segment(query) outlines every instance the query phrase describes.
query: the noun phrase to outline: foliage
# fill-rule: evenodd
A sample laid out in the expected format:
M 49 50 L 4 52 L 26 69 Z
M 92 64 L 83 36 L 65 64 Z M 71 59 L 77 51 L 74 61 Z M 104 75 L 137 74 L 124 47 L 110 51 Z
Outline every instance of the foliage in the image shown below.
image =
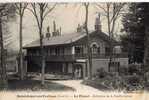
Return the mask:
M 6 60 L 5 62 L 6 55 L 4 45 L 5 41 L 4 38 L 3 25 L 6 24 L 7 21 L 10 21 L 8 20 L 10 16 L 11 18 L 13 14 L 14 16 L 14 9 L 12 8 L 14 8 L 12 4 L 2 3 L 4 4 L 0 4 L 0 49 L 1 47 L 0 54 L 0 82 L 1 88 L 5 88 L 7 84 L 7 81 L 6 68 L 5 64 L 6 66 Z
M 4 81 L 0 80 L 0 90 L 3 90 L 7 88 L 7 82 L 3 80 Z
M 145 81 L 144 81 L 142 76 L 135 74 L 134 74 L 130 76 L 126 76 L 125 79 L 125 86 L 126 90 L 130 90 L 128 91 L 133 90 L 139 90 L 144 88 L 144 85 Z
M 127 33 L 123 35 L 121 35 L 121 41 L 122 45 L 126 48 L 123 48 L 124 51 L 128 51 L 129 55 L 129 62 L 131 63 L 138 62 L 136 63 L 141 63 L 143 62 L 145 46 L 146 44 L 145 45 L 146 31 L 145 33 L 146 27 L 149 23 L 148 19 L 149 15 L 148 13 L 149 11 L 149 4 L 147 3 L 131 3 L 129 6 L 129 12 L 124 15 L 123 16 L 122 21 L 123 27 L 122 31 Z M 132 49 L 129 49 L 130 48 Z
M 131 75 L 135 73 L 139 73 L 139 66 L 134 65 L 136 64 L 131 64 L 130 66 L 129 64 L 128 71 L 130 75 Z
M 105 68 L 101 68 L 97 70 L 98 76 L 98 78 L 102 78 L 106 77 L 107 73 L 104 69 Z
M 87 81 L 87 84 L 98 88 L 98 86 L 107 87 L 105 88 L 112 90 L 110 89 L 115 90 L 126 90 L 130 91 L 143 89 L 146 85 L 144 84 L 148 84 L 147 83 L 141 69 L 142 67 L 142 65 L 135 65 L 133 64 L 128 67 L 125 67 L 121 69 L 119 69 L 123 71 L 119 71 L 122 73 L 114 72 L 107 72 L 102 68 L 98 69 L 98 70 L 95 76 L 96 76 L 94 80 Z M 99 88 L 100 90 L 100 87 Z
M 121 66 L 120 70 L 119 68 L 119 74 L 122 76 L 130 74 L 128 72 L 128 67 L 124 66 Z

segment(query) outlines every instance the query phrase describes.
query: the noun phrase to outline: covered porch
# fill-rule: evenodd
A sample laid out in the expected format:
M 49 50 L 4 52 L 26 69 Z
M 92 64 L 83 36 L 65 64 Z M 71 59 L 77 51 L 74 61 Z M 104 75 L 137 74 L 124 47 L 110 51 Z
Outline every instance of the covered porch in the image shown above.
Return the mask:
M 82 79 L 86 77 L 87 77 L 87 64 L 86 60 L 82 60 L 84 59 L 80 60 L 72 61 L 62 62 L 64 61 L 58 62 L 50 61 L 46 61 L 45 72 L 45 74 L 58 75 L 70 76 L 73 79 Z M 27 73 L 41 73 L 41 70 L 40 63 L 37 64 L 37 60 L 36 62 L 32 61 L 29 61 L 28 64 L 27 69 Z

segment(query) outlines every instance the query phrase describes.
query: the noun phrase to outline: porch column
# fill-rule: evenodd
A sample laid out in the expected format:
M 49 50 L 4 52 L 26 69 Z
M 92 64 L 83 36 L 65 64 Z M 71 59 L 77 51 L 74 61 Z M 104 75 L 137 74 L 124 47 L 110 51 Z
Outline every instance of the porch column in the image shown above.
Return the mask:
M 16 73 L 20 72 L 19 71 L 18 66 L 18 61 L 17 60 L 15 61 L 16 65 Z
M 74 63 L 72 63 L 72 75 L 74 79 L 74 74 L 75 68 L 74 67 Z
M 68 63 L 66 63 L 65 70 L 66 73 L 68 73 Z
M 63 63 L 62 66 L 62 72 L 65 73 L 65 63 Z
M 87 77 L 90 77 L 90 71 L 89 60 L 87 60 Z
M 88 77 L 88 69 L 87 62 L 85 62 L 85 77 Z
M 72 46 L 72 55 L 76 54 L 75 53 L 75 46 Z
M 82 70 L 83 74 L 82 78 L 85 79 L 86 75 L 86 64 L 84 63 L 82 67 Z

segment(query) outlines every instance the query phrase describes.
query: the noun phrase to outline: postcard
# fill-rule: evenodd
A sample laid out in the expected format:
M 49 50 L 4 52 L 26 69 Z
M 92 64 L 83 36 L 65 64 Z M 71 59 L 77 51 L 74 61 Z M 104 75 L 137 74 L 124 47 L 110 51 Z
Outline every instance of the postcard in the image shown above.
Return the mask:
M 149 94 L 149 45 L 149 19 L 149 2 L 72 2 L 48 2 L 44 1 L 36 2 L 29 2 L 4 2 L 0 3 L 0 100 L 78 100 L 148 100 Z

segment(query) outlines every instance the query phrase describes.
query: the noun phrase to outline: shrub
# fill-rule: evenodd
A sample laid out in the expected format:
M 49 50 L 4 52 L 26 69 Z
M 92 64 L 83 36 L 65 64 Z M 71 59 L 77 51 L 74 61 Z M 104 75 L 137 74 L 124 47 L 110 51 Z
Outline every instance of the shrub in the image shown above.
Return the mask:
M 97 74 L 98 78 L 102 78 L 106 77 L 107 73 L 104 69 L 105 68 L 101 68 L 97 70 Z
M 128 69 L 128 73 L 131 75 L 134 73 L 139 73 L 140 69 L 140 66 L 134 64 L 130 64 L 132 65 L 129 65 Z
M 7 88 L 7 81 L 5 80 L 0 80 L 0 90 L 3 90 Z
M 145 72 L 149 72 L 149 65 L 143 65 L 141 66 L 142 68 L 142 72 L 147 73 Z
M 128 75 L 128 68 L 125 66 L 121 66 L 119 70 L 119 74 L 122 75 Z
M 128 84 L 134 85 L 138 85 L 136 84 L 140 83 L 140 77 L 137 75 L 133 75 L 129 77 L 128 78 Z
M 136 90 L 140 89 L 144 87 L 143 80 L 143 79 L 140 75 L 134 74 L 133 75 L 125 77 L 126 88 L 129 90 Z

